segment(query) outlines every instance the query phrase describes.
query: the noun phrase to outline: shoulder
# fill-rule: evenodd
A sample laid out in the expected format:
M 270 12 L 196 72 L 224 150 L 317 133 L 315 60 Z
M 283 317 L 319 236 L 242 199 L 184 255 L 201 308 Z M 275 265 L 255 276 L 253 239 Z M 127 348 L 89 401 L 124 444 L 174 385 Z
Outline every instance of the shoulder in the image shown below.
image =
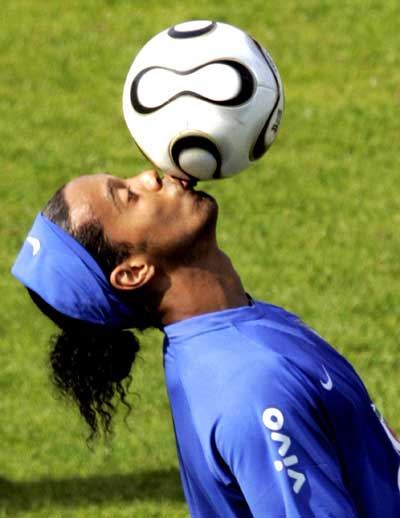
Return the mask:
M 221 405 L 221 413 L 232 407 L 259 408 L 269 402 L 277 404 L 283 401 L 300 401 L 302 394 L 313 388 L 312 369 L 304 369 L 304 362 L 313 363 L 312 352 L 300 348 L 297 342 L 302 341 L 298 336 L 289 335 L 282 344 L 281 331 L 267 327 L 260 329 L 257 321 L 246 321 L 242 324 L 235 323 L 191 338 L 179 344 L 179 348 L 166 359 L 167 375 L 172 369 L 182 385 L 189 394 L 200 394 L 204 397 L 209 396 L 215 404 Z
M 216 428 L 219 443 L 229 443 L 237 445 L 251 441 L 266 434 L 284 429 L 296 431 L 300 425 L 304 430 L 314 426 L 315 416 L 320 413 L 321 405 L 320 395 L 314 384 L 303 371 L 285 357 L 274 355 L 265 362 L 246 363 L 242 371 L 223 392 L 223 397 L 219 398 L 220 404 L 218 422 Z

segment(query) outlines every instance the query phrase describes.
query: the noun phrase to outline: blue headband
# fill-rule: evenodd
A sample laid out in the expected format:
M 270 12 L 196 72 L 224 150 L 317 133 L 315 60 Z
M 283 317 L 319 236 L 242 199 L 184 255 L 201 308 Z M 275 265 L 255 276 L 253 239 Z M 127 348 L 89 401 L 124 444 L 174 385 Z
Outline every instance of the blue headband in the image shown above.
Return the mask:
M 129 323 L 132 319 L 132 312 L 118 297 L 98 264 L 81 244 L 59 226 L 55 224 L 39 213 L 36 218 L 32 227 L 11 270 L 12 274 L 28 288 L 34 291 L 52 307 L 65 315 L 96 324 L 100 324 L 112 327 L 130 327 Z

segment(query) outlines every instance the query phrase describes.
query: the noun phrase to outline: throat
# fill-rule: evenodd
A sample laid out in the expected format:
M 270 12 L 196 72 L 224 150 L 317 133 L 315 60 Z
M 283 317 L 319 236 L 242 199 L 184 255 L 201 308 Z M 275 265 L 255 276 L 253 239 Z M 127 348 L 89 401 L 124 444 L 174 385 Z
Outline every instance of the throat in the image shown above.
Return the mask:
M 204 264 L 202 265 L 182 267 L 171 273 L 170 278 L 171 282 L 163 297 L 159 308 L 163 326 L 182 320 L 203 314 L 249 305 L 250 301 L 242 285 L 240 278 L 226 255 L 221 252 L 217 259 L 213 259 L 211 265 Z

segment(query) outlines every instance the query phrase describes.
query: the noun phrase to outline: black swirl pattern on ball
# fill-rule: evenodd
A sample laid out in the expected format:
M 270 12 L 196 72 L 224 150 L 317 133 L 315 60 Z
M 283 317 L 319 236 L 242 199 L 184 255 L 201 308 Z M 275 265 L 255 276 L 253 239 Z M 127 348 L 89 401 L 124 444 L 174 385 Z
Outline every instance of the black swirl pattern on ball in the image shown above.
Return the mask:
M 185 71 L 178 71 L 170 68 L 154 66 L 142 70 L 134 79 L 131 86 L 130 96 L 132 105 L 135 111 L 141 114 L 150 114 L 164 107 L 169 103 L 182 96 L 191 96 L 208 102 L 216 105 L 233 107 L 238 106 L 246 102 L 252 97 L 254 90 L 254 79 L 252 74 L 248 68 L 239 62 L 231 60 L 216 60 L 201 65 L 195 68 Z M 154 107 L 149 107 L 144 105 L 139 101 L 138 94 L 138 90 L 139 84 L 144 75 L 153 70 L 165 70 L 175 74 L 185 76 L 196 72 L 201 69 L 214 64 L 220 64 L 228 66 L 236 70 L 240 77 L 241 82 L 241 86 L 239 91 L 235 97 L 219 101 L 208 98 L 196 92 L 189 90 L 184 90 L 179 92 L 163 103 Z
M 189 30 L 179 30 L 176 25 L 172 27 L 168 30 L 168 34 L 171 38 L 178 39 L 182 39 L 198 37 L 210 32 L 218 25 L 214 22 L 210 22 L 209 25 L 200 28 Z
M 216 167 L 212 177 L 215 179 L 221 178 L 221 170 L 222 160 L 221 155 L 216 145 L 211 141 L 205 137 L 197 135 L 189 135 L 181 138 L 174 143 L 170 152 L 175 165 L 191 178 L 195 178 L 180 165 L 180 155 L 185 150 L 196 148 L 204 150 L 212 155 L 216 162 Z
M 265 143 L 265 137 L 269 127 L 272 116 L 273 116 L 281 98 L 281 91 L 280 89 L 276 71 L 274 66 L 267 57 L 263 51 L 261 46 L 257 41 L 253 39 L 253 41 L 265 61 L 270 69 L 275 81 L 276 89 L 278 94 L 272 110 L 259 135 L 250 154 L 249 158 L 252 162 L 260 158 L 266 152 L 268 148 Z

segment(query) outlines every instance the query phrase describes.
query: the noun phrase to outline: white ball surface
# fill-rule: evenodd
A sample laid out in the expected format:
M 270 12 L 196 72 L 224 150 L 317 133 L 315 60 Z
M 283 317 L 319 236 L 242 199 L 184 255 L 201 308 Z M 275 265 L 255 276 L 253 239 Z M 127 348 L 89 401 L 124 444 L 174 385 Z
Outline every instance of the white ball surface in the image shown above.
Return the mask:
M 284 108 L 284 99 L 282 83 L 277 69 L 268 53 L 254 40 L 242 30 L 224 23 L 199 20 L 178 24 L 156 35 L 139 51 L 130 68 L 125 82 L 123 94 L 123 110 L 126 123 L 134 140 L 145 156 L 157 167 L 176 176 L 205 180 L 229 177 L 247 168 L 264 154 L 276 138 Z

